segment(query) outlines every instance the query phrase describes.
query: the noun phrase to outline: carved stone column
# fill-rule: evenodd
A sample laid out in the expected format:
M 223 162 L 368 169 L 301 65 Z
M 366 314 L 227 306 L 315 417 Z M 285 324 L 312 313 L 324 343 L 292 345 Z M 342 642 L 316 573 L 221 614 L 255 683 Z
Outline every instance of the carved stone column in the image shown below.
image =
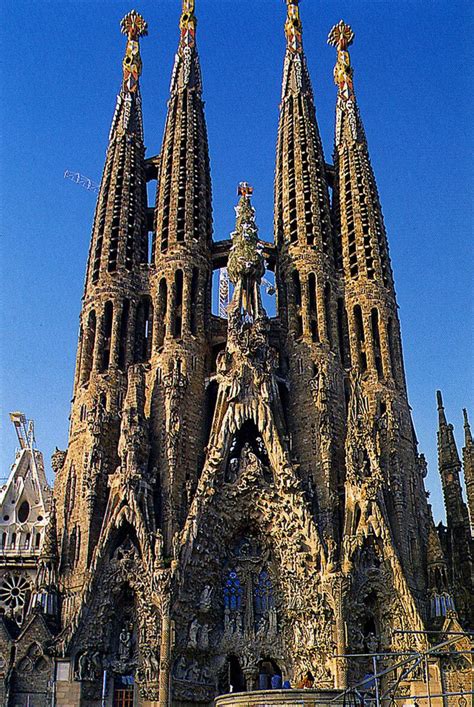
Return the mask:
M 171 599 L 168 592 L 162 600 L 161 620 L 162 618 L 161 633 L 160 662 L 159 681 L 159 692 L 158 707 L 169 707 L 171 696 L 171 635 L 170 628 L 171 624 L 170 617 L 170 607 Z
M 347 649 L 346 642 L 346 633 L 343 610 L 343 603 L 346 580 L 340 572 L 332 576 L 331 580 L 334 603 L 336 650 L 338 656 L 344 655 Z M 347 687 L 347 673 L 348 663 L 347 658 L 340 657 L 336 659 L 336 683 L 335 687 L 338 689 L 343 689 Z

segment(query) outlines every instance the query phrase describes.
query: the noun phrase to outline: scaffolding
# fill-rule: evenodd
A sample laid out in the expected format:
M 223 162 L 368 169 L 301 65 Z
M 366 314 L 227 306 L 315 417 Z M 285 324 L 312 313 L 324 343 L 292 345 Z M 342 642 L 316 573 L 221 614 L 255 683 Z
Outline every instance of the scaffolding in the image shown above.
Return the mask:
M 473 687 L 472 658 L 474 653 L 473 649 L 459 650 L 452 650 L 461 638 L 467 638 L 472 646 L 474 632 L 454 631 L 411 631 L 393 630 L 399 634 L 417 634 L 428 635 L 439 634 L 447 638 L 443 641 L 423 650 L 395 652 L 357 653 L 337 655 L 335 657 L 346 661 L 363 660 L 371 664 L 372 672 L 365 675 L 362 680 L 345 689 L 342 694 L 344 704 L 348 707 L 392 707 L 399 705 L 414 707 L 421 707 L 425 705 L 429 707 L 472 707 L 474 692 Z M 444 689 L 444 685 L 437 680 L 437 689 L 433 689 L 430 665 L 436 659 L 450 658 L 458 659 L 462 656 L 470 656 L 468 668 L 470 676 L 470 689 L 466 689 L 459 683 L 459 689 L 453 690 Z M 421 682 L 426 686 L 425 693 L 406 694 L 403 684 L 410 680 Z M 391 665 L 383 666 L 392 660 L 396 661 Z M 339 702 L 341 695 L 334 699 Z

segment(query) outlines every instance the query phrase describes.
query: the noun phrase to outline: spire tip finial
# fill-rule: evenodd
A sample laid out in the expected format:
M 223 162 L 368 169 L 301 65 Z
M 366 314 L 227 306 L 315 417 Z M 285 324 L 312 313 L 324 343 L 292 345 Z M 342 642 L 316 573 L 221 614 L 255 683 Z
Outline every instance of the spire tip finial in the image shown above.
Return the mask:
M 287 16 L 285 24 L 285 33 L 287 40 L 287 49 L 294 54 L 298 54 L 302 52 L 302 24 L 299 11 L 299 0 L 286 0 L 287 8 Z
M 195 38 L 197 22 L 197 19 L 195 15 L 195 0 L 182 0 L 182 11 L 179 25 L 181 34 L 180 39 L 180 45 L 181 49 L 188 47 L 192 48 L 195 44 Z
M 122 66 L 123 66 L 123 90 L 130 94 L 137 92 L 139 79 L 142 69 L 142 65 L 139 44 L 139 38 L 148 34 L 148 24 L 141 15 L 132 9 L 121 21 L 121 32 L 127 36 L 127 44 Z
M 353 43 L 355 35 L 351 27 L 342 20 L 339 23 L 333 26 L 328 36 L 328 44 L 337 48 L 337 62 L 334 71 L 334 81 L 340 90 L 340 94 L 343 98 L 348 99 L 353 95 L 353 71 L 349 53 L 346 49 Z
M 439 390 L 437 390 L 436 393 L 438 409 L 442 409 L 443 407 L 443 403 L 442 392 Z
M 339 23 L 333 26 L 328 36 L 327 42 L 339 50 L 347 50 L 348 47 L 353 44 L 355 35 L 350 25 L 347 24 L 341 19 Z
M 129 40 L 136 40 L 142 36 L 147 36 L 148 32 L 148 24 L 140 14 L 135 10 L 131 10 L 121 21 L 121 32 L 128 36 Z
M 253 194 L 254 188 L 248 182 L 242 181 L 243 182 L 239 182 L 237 192 L 239 196 L 247 197 L 247 198 Z

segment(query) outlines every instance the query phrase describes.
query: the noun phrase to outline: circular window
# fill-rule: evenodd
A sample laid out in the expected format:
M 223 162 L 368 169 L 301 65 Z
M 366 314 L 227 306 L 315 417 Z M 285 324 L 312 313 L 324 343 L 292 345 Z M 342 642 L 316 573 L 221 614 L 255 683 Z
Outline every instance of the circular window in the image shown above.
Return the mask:
M 5 515 L 4 515 L 3 519 L 4 521 L 8 521 L 10 518 L 11 517 L 7 514 Z
M 28 518 L 30 511 L 30 507 L 29 503 L 25 499 L 21 504 L 18 511 L 18 519 L 21 523 L 25 522 Z
M 39 515 L 37 518 L 37 521 L 41 522 L 43 520 L 43 516 Z
M 7 575 L 0 586 L 0 601 L 12 610 L 21 609 L 25 604 L 27 596 L 27 593 L 30 587 L 28 580 L 24 577 L 20 575 Z

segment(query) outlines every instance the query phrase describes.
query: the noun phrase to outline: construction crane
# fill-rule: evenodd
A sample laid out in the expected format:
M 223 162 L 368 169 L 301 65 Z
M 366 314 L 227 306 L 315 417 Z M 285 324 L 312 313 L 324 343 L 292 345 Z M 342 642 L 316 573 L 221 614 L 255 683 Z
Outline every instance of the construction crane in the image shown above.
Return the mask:
M 227 309 L 230 303 L 231 293 L 230 281 L 227 268 L 219 268 L 218 293 L 219 293 L 218 304 L 219 317 L 227 319 Z M 275 294 L 275 286 L 265 278 L 262 278 L 262 284 L 265 288 L 267 294 L 271 296 Z
M 21 449 L 28 449 L 33 450 L 35 445 L 34 424 L 34 420 L 28 420 L 23 412 L 10 412 L 10 419 L 13 424 L 14 425 Z

